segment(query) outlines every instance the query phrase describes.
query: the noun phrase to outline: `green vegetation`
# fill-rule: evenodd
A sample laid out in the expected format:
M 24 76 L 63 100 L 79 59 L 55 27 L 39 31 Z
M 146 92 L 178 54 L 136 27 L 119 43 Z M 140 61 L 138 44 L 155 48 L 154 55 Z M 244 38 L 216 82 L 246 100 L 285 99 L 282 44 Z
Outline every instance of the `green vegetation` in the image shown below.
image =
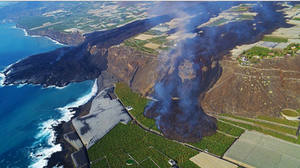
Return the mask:
M 189 160 L 184 163 L 180 165 L 182 166 L 180 167 L 185 168 L 199 168 L 199 166 L 198 166 L 191 161 Z
M 152 162 L 151 158 L 147 158 L 139 164 L 141 165 L 141 166 L 145 168 L 150 168 L 157 167 L 153 161 Z
M 260 122 L 256 122 L 256 125 L 263 126 L 263 127 L 278 131 L 284 133 L 292 135 L 295 135 L 296 133 L 296 129 L 293 129 L 281 126 L 268 123 Z
M 51 23 L 56 22 L 54 18 L 55 17 L 44 17 L 38 16 L 40 17 L 29 17 L 23 18 L 17 23 L 20 25 L 24 25 L 29 29 L 41 26 L 45 23 L 49 22 Z
M 104 159 L 102 159 L 92 164 L 91 163 L 91 168 L 101 168 L 99 167 L 104 168 L 109 168 L 107 164 L 107 161 L 105 157 Z
M 252 57 L 256 55 L 262 57 L 268 56 L 268 54 L 273 52 L 273 51 L 267 48 L 261 47 L 255 47 L 257 46 L 254 47 L 250 49 L 245 52 L 242 53 L 247 56 L 248 59 L 252 59 Z
M 292 56 L 294 56 L 296 52 L 300 49 L 300 45 L 298 44 L 292 43 L 294 44 L 291 44 L 284 49 L 282 50 L 275 49 L 271 50 L 267 48 L 262 47 L 258 47 L 256 46 L 246 51 L 242 52 L 242 54 L 240 55 L 240 59 L 242 57 L 246 57 L 251 63 L 255 63 L 259 62 L 261 58 L 267 57 L 284 56 L 288 54 L 289 54 Z M 273 41 L 277 41 L 275 39 L 281 39 L 283 38 L 274 38 L 273 40 Z M 240 63 L 242 61 L 239 59 Z M 269 38 L 269 37 L 265 37 L 265 38 Z M 273 38 L 274 37 L 270 37 L 271 38 Z M 284 40 L 286 40 L 287 39 L 283 39 Z
M 181 168 L 183 164 L 184 165 L 191 164 L 185 162 L 190 162 L 189 158 L 199 153 L 198 151 L 184 146 L 175 142 L 149 132 L 145 131 L 134 124 L 130 124 L 126 125 L 120 123 L 114 128 L 105 136 L 101 139 L 93 146 L 88 150 L 90 161 L 94 161 L 105 156 L 108 162 L 109 167 L 119 167 L 126 166 L 126 161 L 131 157 L 142 165 L 150 164 L 150 157 L 155 163 L 161 167 L 168 167 L 168 159 L 172 159 L 176 161 Z M 94 164 L 100 165 L 107 165 L 105 162 L 100 160 L 102 162 L 96 162 L 90 165 L 95 168 Z M 136 167 L 138 166 L 135 162 L 131 167 Z
M 149 128 L 158 132 L 160 132 L 160 131 L 156 125 L 153 125 L 153 126 Z
M 243 15 L 245 14 L 238 16 L 242 19 L 253 19 L 255 17 L 252 15 Z
M 157 51 L 153 49 L 145 47 L 146 44 L 151 42 L 152 43 L 160 45 L 166 44 L 165 45 L 164 47 L 160 46 L 159 49 L 163 50 L 167 50 L 171 49 L 168 46 L 169 41 L 165 38 L 168 36 L 164 35 L 164 36 L 154 37 L 150 39 L 146 40 L 140 40 L 133 38 L 135 37 L 126 40 L 122 43 L 126 46 L 128 46 L 144 52 L 151 54 L 157 54 Z M 151 30 L 144 34 L 158 34 L 157 31 L 156 31 Z
M 300 18 L 294 18 L 291 20 L 295 20 L 300 21 Z
M 230 11 L 239 12 L 244 11 L 248 11 L 249 9 L 245 6 L 241 6 L 237 7 L 233 7 L 231 10 L 230 8 Z
M 147 167 L 156 164 L 162 167 L 168 167 L 168 160 L 172 159 L 176 161 L 180 167 L 198 167 L 188 159 L 199 152 L 183 145 L 146 131 L 145 131 L 134 124 L 122 125 L 124 124 L 119 124 L 115 127 L 111 131 L 88 150 L 89 157 L 92 162 L 100 158 L 106 157 L 107 162 L 102 161 L 103 159 L 92 164 L 91 166 L 95 167 L 101 165 L 112 167 L 121 167 L 125 165 L 130 156 L 142 166 Z M 137 120 L 147 127 L 159 131 L 156 126 L 154 120 L 147 118 L 143 115 L 144 108 L 147 104 L 148 100 L 142 97 L 137 93 L 132 92 L 126 84 L 122 83 L 117 83 L 116 85 L 115 92 L 122 101 L 125 106 L 132 106 L 134 110 L 128 111 L 135 116 Z M 191 144 L 203 150 L 207 149 L 211 152 L 219 156 L 222 156 L 234 141 L 235 137 L 230 137 L 218 132 L 212 136 L 203 138 L 200 142 Z M 221 131 L 234 136 L 238 136 L 244 132 L 244 130 L 222 122 L 218 122 L 218 126 Z M 131 167 L 138 167 L 138 163 L 134 163 Z
M 136 120 L 143 124 L 145 126 L 149 128 L 154 125 L 155 125 L 155 120 L 151 119 L 148 118 L 143 115 L 145 114 L 140 114 L 137 118 L 136 116 Z
M 138 93 L 134 92 L 131 91 L 130 87 L 128 87 L 125 83 L 121 83 L 121 82 L 116 84 L 115 92 L 124 105 L 125 106 L 132 106 L 133 109 L 128 112 L 133 116 L 137 118 L 135 119 L 140 122 L 143 125 L 154 130 L 159 132 L 159 131 L 155 124 L 155 121 L 156 120 L 145 117 L 143 113 L 145 108 L 147 105 L 149 101 L 149 100 L 143 97 Z
M 219 156 L 222 156 L 235 140 L 235 138 L 234 137 L 230 137 L 225 135 L 218 132 L 217 133 L 209 137 L 204 137 L 200 142 L 196 143 L 191 143 L 191 145 L 192 145 L 199 148 L 203 150 L 208 149 L 208 152 L 215 154 Z
M 135 37 L 128 39 L 123 42 L 124 45 L 130 47 L 131 47 L 144 52 L 146 53 L 153 54 L 157 54 L 157 52 L 153 49 L 151 49 L 143 46 L 148 43 L 150 42 L 147 40 L 138 40 L 133 38 Z
M 219 121 L 221 122 L 217 122 L 217 124 L 218 130 L 227 134 L 234 135 L 232 136 L 237 136 L 237 137 L 241 135 L 243 132 L 244 134 L 244 130 L 240 128 L 232 126 L 232 125 L 226 123 Z
M 169 158 L 165 155 L 156 149 L 151 146 L 149 147 L 147 147 L 141 150 L 133 151 L 135 152 L 130 152 L 130 154 L 136 161 L 140 163 L 146 159 L 150 158 L 154 160 L 161 167 L 167 167 L 169 166 L 168 162 Z M 153 161 L 152 164 L 154 164 Z
M 149 43 L 150 42 L 157 44 L 161 44 L 160 45 L 168 42 L 169 41 L 165 38 L 168 36 L 159 36 L 161 37 L 157 37 L 149 39 Z
M 222 18 L 220 19 L 219 19 L 208 25 L 209 26 L 219 26 L 219 25 L 224 23 L 230 20 Z
M 232 115 L 228 114 L 220 114 L 220 116 L 225 116 L 237 119 L 242 120 L 248 122 L 255 123 L 255 119 L 253 119 L 242 117 Z
M 280 42 L 284 43 L 288 42 L 288 39 L 284 38 L 276 37 L 268 36 L 264 36 L 262 40 L 262 41 L 266 41 L 273 42 L 282 43 Z
M 253 126 L 251 125 L 239 122 L 229 120 L 225 119 L 219 119 L 219 120 L 227 122 L 235 125 L 238 126 L 242 127 L 246 129 L 251 130 L 253 129 Z
M 300 143 L 300 141 L 290 136 L 284 135 L 286 134 L 295 135 L 296 131 L 296 129 L 294 129 L 286 127 L 273 124 L 269 123 L 262 122 L 257 120 L 256 119 L 254 124 L 253 122 L 253 125 L 248 124 L 236 121 L 233 121 L 225 119 L 219 118 L 219 120 L 239 126 L 249 130 L 253 130 L 269 135 L 291 142 L 296 143 Z M 271 118 L 271 117 L 258 116 L 259 119 L 286 124 L 288 123 L 287 120 Z M 233 117 L 231 117 L 236 119 L 236 116 Z M 228 115 L 226 116 L 230 116 L 232 115 Z M 267 128 L 265 129 L 262 128 Z
M 259 116 L 256 118 L 260 119 L 273 122 L 280 123 L 286 125 L 297 127 L 298 127 L 298 124 L 300 124 L 296 121 L 291 121 L 284 119 L 272 117 L 264 116 Z
M 293 7 L 296 8 L 300 8 L 300 4 L 297 4 Z
M 38 30 L 45 30 L 49 29 L 58 31 L 66 33 L 71 33 L 68 31 L 64 31 L 67 29 L 74 28 L 78 29 L 84 33 L 108 29 L 112 29 L 118 26 L 123 25 L 134 20 L 147 18 L 147 15 L 139 15 L 145 12 L 152 7 L 155 3 L 143 3 L 135 4 L 128 6 L 124 7 L 118 6 L 120 7 L 114 8 L 117 2 L 71 2 L 60 2 L 58 3 L 44 6 L 43 11 L 47 12 L 42 15 L 31 17 L 22 18 L 17 21 L 18 24 L 29 29 L 36 27 L 44 26 L 42 25 L 48 22 L 53 23 L 62 22 L 61 24 L 51 25 L 44 27 L 39 28 Z M 100 11 L 107 8 L 111 9 L 108 11 Z M 115 25 L 108 25 L 112 23 Z M 132 8 L 129 10 L 128 8 Z
M 296 139 L 292 137 L 287 136 L 273 131 L 269 130 L 262 129 L 261 127 L 256 127 L 256 126 L 252 129 L 257 131 L 260 132 L 261 132 L 265 134 L 270 135 L 277 138 L 287 141 L 294 143 L 296 143 Z
M 148 99 L 147 99 L 143 97 L 138 93 L 134 92 L 131 91 L 130 87 L 129 87 L 124 83 L 120 82 L 116 84 L 115 90 L 114 90 L 116 94 L 125 106 L 131 106 L 134 108 L 129 112 L 135 117 L 139 116 L 138 115 L 143 113 L 144 111 L 145 106 L 148 104 Z
M 145 32 L 144 33 L 144 34 L 151 35 L 162 35 L 163 33 L 163 32 L 156 30 L 150 30 L 152 29 L 149 30 Z
M 293 56 L 299 49 L 300 51 L 300 44 L 293 43 L 291 44 L 284 49 L 284 53 L 291 54 Z
M 258 126 L 261 126 L 270 129 L 275 130 L 284 134 L 286 134 L 295 135 L 296 131 L 296 127 L 295 129 L 282 126 L 270 123 L 259 121 L 254 119 L 250 119 L 237 116 L 230 115 L 226 114 L 224 114 L 220 116 L 225 116 L 236 119 L 244 121 L 250 122 Z M 249 129 L 249 130 L 253 129 L 253 127 L 249 127 L 252 125 L 245 126 L 248 124 L 244 124 L 242 122 L 239 126 Z M 219 119 L 236 125 L 239 123 L 230 120 L 224 119 Z M 259 116 L 258 118 L 262 118 L 261 117 L 265 119 L 266 117 Z M 279 120 L 274 120 L 271 122 L 275 122 Z M 272 117 L 268 117 L 266 118 L 270 118 Z M 268 119 L 267 121 L 269 121 Z

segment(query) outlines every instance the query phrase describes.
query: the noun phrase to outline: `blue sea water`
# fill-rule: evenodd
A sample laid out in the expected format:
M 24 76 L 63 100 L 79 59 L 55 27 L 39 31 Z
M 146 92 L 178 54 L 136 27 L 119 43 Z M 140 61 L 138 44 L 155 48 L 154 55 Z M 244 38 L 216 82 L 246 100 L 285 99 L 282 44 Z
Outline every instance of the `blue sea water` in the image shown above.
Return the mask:
M 97 89 L 95 82 L 90 80 L 80 83 L 75 83 L 63 88 L 57 88 L 53 87 L 44 89 L 42 86 L 26 85 L 20 85 L 0 86 L 0 167 L 44 167 L 47 163 L 46 158 L 50 157 L 52 153 L 61 150 L 61 145 L 54 145 L 55 135 L 52 126 L 58 124 L 63 121 L 67 121 L 71 119 L 72 113 L 67 109 L 70 107 L 76 107 L 86 102 L 96 93 Z M 63 46 L 50 39 L 39 37 L 35 37 L 27 36 L 24 30 L 15 28 L 15 23 L 5 23 L 0 26 L 0 72 L 9 66 L 9 65 L 34 54 L 50 51 Z M 0 74 L 0 85 L 3 80 L 3 74 Z

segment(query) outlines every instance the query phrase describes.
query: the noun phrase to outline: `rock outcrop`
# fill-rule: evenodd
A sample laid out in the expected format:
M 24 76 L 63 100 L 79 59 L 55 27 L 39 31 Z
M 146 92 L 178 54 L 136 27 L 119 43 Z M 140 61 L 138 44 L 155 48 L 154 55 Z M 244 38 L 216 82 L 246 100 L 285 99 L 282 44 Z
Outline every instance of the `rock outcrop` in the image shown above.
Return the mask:
M 59 42 L 63 44 L 71 45 L 72 46 L 76 46 L 80 44 L 84 41 L 84 37 L 80 32 L 68 33 L 69 34 L 61 32 L 48 29 L 46 30 L 30 30 L 26 29 L 27 33 L 30 35 L 37 35 L 52 38 L 50 39 L 54 39 Z
M 113 46 L 108 51 L 108 67 L 107 71 L 115 76 L 120 80 L 125 83 L 132 88 L 133 91 L 139 92 L 144 95 L 151 92 L 159 75 L 159 71 L 156 67 L 158 66 L 158 62 L 165 61 L 157 57 L 159 56 L 148 54 L 143 52 L 129 47 L 123 46 Z

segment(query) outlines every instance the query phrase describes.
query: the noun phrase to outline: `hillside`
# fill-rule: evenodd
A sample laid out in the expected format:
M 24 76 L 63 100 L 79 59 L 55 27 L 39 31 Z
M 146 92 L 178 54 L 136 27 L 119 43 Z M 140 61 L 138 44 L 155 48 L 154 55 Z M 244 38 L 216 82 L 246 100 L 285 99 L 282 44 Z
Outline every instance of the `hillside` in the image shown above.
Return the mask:
M 253 117 L 258 115 L 279 117 L 280 113 L 283 108 L 299 109 L 300 93 L 299 89 L 300 83 L 300 70 L 299 66 L 300 60 L 300 56 L 295 57 L 266 59 L 259 63 L 249 67 L 245 67 L 238 65 L 238 63 L 234 61 L 225 60 L 220 63 L 223 69 L 223 74 L 216 84 L 206 93 L 205 97 L 200 103 L 205 111 L 225 113 Z

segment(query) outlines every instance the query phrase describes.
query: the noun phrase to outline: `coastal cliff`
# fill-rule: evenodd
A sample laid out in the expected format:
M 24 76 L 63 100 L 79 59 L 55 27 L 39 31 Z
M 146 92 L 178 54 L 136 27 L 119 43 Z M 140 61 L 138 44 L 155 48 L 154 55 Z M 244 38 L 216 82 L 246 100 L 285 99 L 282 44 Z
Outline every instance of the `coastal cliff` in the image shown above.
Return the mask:
M 4 84 L 21 84 L 26 83 L 62 86 L 66 86 L 71 82 L 79 82 L 90 79 L 94 79 L 100 75 L 102 70 L 106 70 L 130 86 L 133 90 L 141 93 L 146 96 L 153 93 L 156 82 L 163 82 L 168 83 L 168 74 L 173 64 L 155 55 L 147 54 L 129 47 L 119 45 L 125 40 L 148 30 L 156 25 L 172 20 L 173 16 L 165 15 L 156 18 L 136 21 L 119 28 L 85 35 L 85 41 L 76 47 L 64 47 L 47 53 L 35 55 L 27 58 L 11 66 L 4 71 L 5 79 Z M 197 78 L 201 77 L 197 92 L 197 100 L 203 107 L 204 111 L 227 113 L 231 111 L 243 111 L 248 110 L 254 113 L 248 116 L 255 116 L 261 112 L 256 111 L 261 107 L 256 103 L 252 103 L 255 109 L 245 102 L 247 98 L 242 96 L 234 100 L 231 104 L 235 109 L 224 107 L 226 103 L 221 105 L 210 103 L 221 92 L 212 93 L 216 86 L 232 71 L 228 71 L 228 67 L 232 68 L 239 67 L 222 61 L 226 54 L 237 45 L 252 43 L 260 40 L 264 34 L 270 33 L 280 27 L 286 26 L 285 19 L 281 13 L 276 12 L 277 6 L 270 5 L 267 11 L 269 15 L 265 15 L 264 9 L 257 7 L 256 11 L 258 14 L 254 20 L 247 20 L 239 22 L 232 22 L 216 27 L 208 27 L 198 28 L 193 31 L 197 34 L 193 39 L 186 40 L 184 48 L 187 50 L 181 54 L 187 57 L 194 56 L 192 62 L 201 65 Z M 224 89 L 236 85 L 247 85 L 236 81 L 231 81 L 235 84 L 226 86 L 221 93 L 236 98 L 228 93 L 230 89 Z M 273 110 L 265 110 L 272 115 L 275 115 Z M 237 105 L 237 101 L 244 102 L 243 106 Z M 185 58 L 179 58 L 178 63 L 183 62 Z
M 158 61 L 165 61 L 163 60 L 157 60 L 159 59 L 157 55 L 148 54 L 138 50 L 129 47 L 123 46 L 115 46 L 108 49 L 108 67 L 107 71 L 115 76 L 120 80 L 130 86 L 132 90 L 140 93 L 143 95 L 149 94 L 152 90 L 159 76 Z
M 84 36 L 78 32 L 72 33 L 64 33 L 62 32 L 49 29 L 43 30 L 31 30 L 26 28 L 26 26 L 24 26 L 17 24 L 16 27 L 19 28 L 25 29 L 29 36 L 30 35 L 36 35 L 50 38 L 55 40 L 59 42 L 60 43 L 69 45 L 74 46 L 76 46 L 80 44 L 84 41 Z
M 159 23 L 169 21 L 173 17 L 166 15 L 151 19 L 139 20 L 118 28 L 107 31 L 97 32 L 85 35 L 85 41 L 76 47 L 64 47 L 45 53 L 34 55 L 18 62 L 9 67 L 4 72 L 5 78 L 4 85 L 15 84 L 41 84 L 45 86 L 56 85 L 54 86 L 62 87 L 67 85 L 72 82 L 79 82 L 87 80 L 94 79 L 100 75 L 103 70 L 107 69 L 107 58 L 108 50 L 111 46 L 118 45 L 125 40 L 142 32 L 145 32 Z

